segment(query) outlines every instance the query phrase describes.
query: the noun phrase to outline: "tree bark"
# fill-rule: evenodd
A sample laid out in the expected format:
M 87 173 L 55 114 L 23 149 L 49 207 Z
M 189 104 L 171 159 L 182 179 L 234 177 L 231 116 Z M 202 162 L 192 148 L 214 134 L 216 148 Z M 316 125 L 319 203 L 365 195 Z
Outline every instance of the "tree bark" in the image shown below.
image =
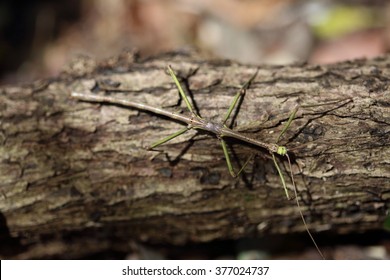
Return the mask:
M 234 129 L 267 143 L 274 143 L 294 107 L 299 106 L 298 114 L 280 142 L 287 147 L 293 160 L 292 170 L 299 192 L 303 211 L 311 232 L 358 232 L 382 228 L 390 202 L 390 97 L 389 88 L 390 56 L 367 60 L 349 61 L 333 65 L 249 66 L 225 60 L 207 60 L 192 53 L 169 53 L 142 60 L 126 54 L 102 62 L 81 58 L 72 63 L 59 77 L 24 86 L 2 86 L 0 98 L 0 213 L 3 240 L 31 246 L 53 236 L 76 236 L 86 244 L 83 249 L 93 251 L 93 246 L 88 246 L 89 237 L 98 235 L 106 242 L 135 240 L 181 244 L 191 241 L 199 242 L 305 231 L 295 203 L 287 200 L 272 160 L 266 150 L 227 138 L 236 170 L 251 154 L 256 154 L 241 176 L 235 179 L 230 176 L 219 141 L 212 135 L 191 131 L 157 148 L 159 152 L 145 150 L 147 146 L 182 128 L 183 124 L 150 113 L 113 105 L 81 102 L 69 98 L 72 91 L 101 94 L 103 88 L 111 87 L 110 95 L 137 101 L 177 112 L 189 114 L 165 68 L 169 64 L 181 76 L 194 100 L 195 107 L 203 117 L 216 121 L 222 120 L 238 87 L 258 71 L 234 117 L 233 124 Z M 286 158 L 278 157 L 287 181 L 291 186 Z

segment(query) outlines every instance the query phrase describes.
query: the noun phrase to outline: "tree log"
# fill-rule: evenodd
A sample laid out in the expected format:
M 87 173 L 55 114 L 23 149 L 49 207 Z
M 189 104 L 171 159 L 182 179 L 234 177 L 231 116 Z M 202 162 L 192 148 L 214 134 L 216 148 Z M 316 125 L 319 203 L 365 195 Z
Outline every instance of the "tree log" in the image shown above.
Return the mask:
M 89 237 L 100 234 L 106 240 L 136 240 L 177 244 L 305 231 L 295 202 L 287 200 L 278 175 L 268 151 L 228 138 L 236 170 L 252 154 L 256 155 L 242 175 L 235 179 L 230 176 L 219 141 L 214 136 L 192 130 L 150 152 L 144 148 L 182 128 L 184 124 L 149 113 L 114 105 L 80 102 L 69 97 L 72 91 L 101 94 L 104 88 L 112 88 L 107 94 L 186 114 L 187 110 L 166 70 L 170 64 L 184 82 L 196 108 L 203 117 L 216 121 L 222 119 L 235 93 L 258 69 L 257 75 L 235 113 L 232 123 L 234 129 L 263 142 L 274 143 L 294 107 L 299 106 L 298 114 L 280 142 L 287 147 L 293 160 L 292 169 L 298 189 L 303 213 L 312 232 L 350 233 L 382 228 L 390 203 L 390 55 L 370 60 L 359 60 L 324 66 L 305 65 L 273 66 L 244 65 L 225 60 L 206 60 L 195 53 L 168 53 L 147 59 L 125 54 L 100 62 L 85 58 L 78 58 L 57 77 L 23 86 L 4 86 L 0 88 L 0 223 L 2 236 L 26 244 L 36 244 L 46 236 L 70 236 L 74 233 L 87 244 Z M 290 188 L 289 165 L 284 157 L 278 157 Z

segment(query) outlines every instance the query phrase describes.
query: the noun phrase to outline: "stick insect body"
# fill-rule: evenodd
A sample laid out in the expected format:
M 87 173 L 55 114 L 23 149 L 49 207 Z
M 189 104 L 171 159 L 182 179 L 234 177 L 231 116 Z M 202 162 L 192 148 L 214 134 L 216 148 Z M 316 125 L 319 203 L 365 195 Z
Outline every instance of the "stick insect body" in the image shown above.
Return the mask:
M 257 74 L 257 72 L 244 84 L 236 94 L 223 120 L 222 124 L 209 121 L 203 118 L 196 113 L 176 76 L 171 67 L 168 65 L 168 71 L 175 83 L 181 96 L 190 112 L 192 116 L 186 116 L 148 105 L 123 99 L 91 94 L 72 92 L 71 97 L 78 100 L 89 102 L 102 102 L 136 108 L 140 110 L 147 111 L 173 119 L 188 124 L 186 127 L 153 144 L 148 148 L 152 149 L 175 138 L 191 129 L 196 129 L 210 132 L 216 136 L 220 141 L 225 157 L 228 169 L 232 177 L 237 177 L 244 169 L 251 158 L 249 158 L 237 173 L 234 170 L 230 158 L 226 143 L 223 138 L 227 137 L 234 138 L 268 150 L 272 156 L 276 168 L 280 177 L 287 199 L 290 199 L 285 180 L 274 154 L 287 157 L 290 167 L 292 181 L 296 200 L 302 220 L 309 235 L 321 257 L 324 258 L 309 230 L 304 217 L 301 211 L 297 192 L 291 169 L 291 164 L 286 147 L 276 144 L 290 125 L 298 109 L 297 106 L 293 111 L 277 139 L 276 143 L 266 143 L 246 136 L 229 128 L 226 123 L 230 116 L 239 99 L 244 95 L 246 90 Z
M 149 148 L 152 149 L 182 134 L 191 129 L 195 129 L 207 131 L 216 135 L 216 136 L 221 142 L 223 147 L 227 145 L 222 138 L 227 137 L 234 138 L 268 150 L 272 154 L 276 153 L 282 156 L 288 155 L 286 147 L 275 144 L 266 143 L 246 136 L 240 133 L 234 131 L 226 126 L 226 123 L 239 99 L 245 92 L 257 73 L 253 75 L 249 81 L 243 85 L 236 95 L 224 119 L 222 124 L 211 122 L 199 116 L 194 110 L 171 67 L 167 67 L 169 72 L 176 84 L 182 97 L 191 113 L 190 117 L 165 110 L 141 103 L 130 101 L 125 99 L 115 98 L 108 96 L 103 96 L 92 94 L 73 92 L 71 93 L 71 97 L 82 101 L 93 102 L 102 102 L 136 108 L 140 110 L 147 111 L 174 119 L 187 124 L 187 127 L 151 145 Z M 240 174 L 234 172 L 227 152 L 225 155 L 230 173 L 234 178 Z M 288 194 L 286 185 L 282 183 L 286 191 L 287 198 L 290 198 Z M 292 119 L 292 117 L 286 125 L 288 127 Z M 287 128 L 286 128 L 281 132 L 284 133 Z

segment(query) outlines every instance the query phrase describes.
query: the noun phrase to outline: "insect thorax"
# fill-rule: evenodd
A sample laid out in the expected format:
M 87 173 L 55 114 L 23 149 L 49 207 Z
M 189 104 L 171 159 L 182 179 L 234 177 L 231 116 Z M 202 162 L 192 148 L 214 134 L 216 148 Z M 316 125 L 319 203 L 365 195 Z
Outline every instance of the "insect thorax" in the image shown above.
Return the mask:
M 209 131 L 215 133 L 217 135 L 221 134 L 222 125 L 215 123 L 211 122 L 207 122 L 204 128 Z

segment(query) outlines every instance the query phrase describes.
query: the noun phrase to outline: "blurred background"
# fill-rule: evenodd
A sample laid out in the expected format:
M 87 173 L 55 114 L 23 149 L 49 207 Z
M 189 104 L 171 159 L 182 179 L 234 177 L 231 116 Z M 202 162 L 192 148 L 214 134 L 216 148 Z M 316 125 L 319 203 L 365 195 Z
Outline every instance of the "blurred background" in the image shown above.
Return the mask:
M 0 84 L 20 82 L 26 83 L 44 77 L 55 76 L 70 59 L 79 54 L 85 54 L 101 60 L 126 49 L 139 51 L 141 55 L 146 56 L 169 50 L 183 48 L 194 48 L 206 56 L 234 59 L 241 62 L 255 64 L 285 64 L 306 61 L 310 63 L 330 63 L 348 59 L 378 56 L 390 49 L 390 1 L 380 0 L 244 0 L 107 0 L 1 0 L 0 5 Z
M 358 58 L 368 58 L 384 54 L 390 49 L 390 1 L 379 0 L 221 0 L 58 0 L 1 0 L 0 5 L 0 85 L 15 83 L 28 83 L 41 78 L 56 76 L 72 58 L 78 55 L 88 55 L 100 60 L 117 54 L 125 49 L 139 51 L 143 57 L 170 50 L 195 49 L 206 57 L 227 58 L 250 64 L 286 64 L 300 62 L 323 64 Z M 220 241 L 204 244 L 191 244 L 181 247 L 176 247 L 165 244 L 142 244 L 130 241 L 131 252 L 124 252 L 118 249 L 110 248 L 93 256 L 80 253 L 76 258 L 100 258 L 159 259 L 168 258 L 183 259 L 236 258 L 240 259 L 287 258 L 299 259 L 319 258 L 306 233 L 299 235 L 268 237 L 264 239 L 253 239 Z M 314 235 L 324 253 L 336 259 L 390 259 L 390 236 L 382 231 L 369 233 L 340 236 Z M 292 248 L 295 254 L 286 253 L 286 248 Z

